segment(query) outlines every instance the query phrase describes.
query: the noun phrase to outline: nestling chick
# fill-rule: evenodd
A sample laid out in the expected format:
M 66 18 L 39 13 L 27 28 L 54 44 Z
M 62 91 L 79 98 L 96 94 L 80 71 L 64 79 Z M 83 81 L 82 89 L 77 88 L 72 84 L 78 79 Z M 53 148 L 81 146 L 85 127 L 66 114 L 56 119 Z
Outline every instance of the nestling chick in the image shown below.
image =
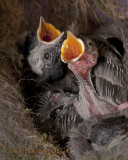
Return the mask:
M 74 128 L 71 129 L 70 134 L 69 132 L 70 138 L 67 146 L 71 148 L 71 153 L 70 155 L 72 160 L 76 160 L 80 159 L 82 160 L 86 158 L 89 159 L 93 156 L 92 155 L 96 157 L 97 156 L 101 159 L 108 159 L 115 158 L 119 156 L 121 152 L 122 152 L 127 148 L 122 147 L 128 140 L 127 136 L 128 128 L 128 119 L 123 116 L 117 116 L 113 117 L 113 115 L 108 115 L 109 119 L 105 117 L 101 119 L 97 117 L 92 117 L 86 121 L 84 121 L 81 123 L 80 123 L 78 127 Z M 120 152 L 118 151 L 119 149 L 120 147 Z
M 127 118 L 128 113 L 127 108 L 128 104 L 127 89 L 127 83 L 126 68 L 123 62 L 124 54 L 120 53 L 120 50 L 118 50 L 111 45 L 104 39 L 100 37 L 96 36 L 92 34 L 91 38 L 87 38 L 86 36 L 80 36 L 81 40 L 75 37 L 68 31 L 68 36 L 66 41 L 64 41 L 61 51 L 61 56 L 62 60 L 66 63 L 68 62 L 68 67 L 73 71 L 76 76 L 78 80 L 79 90 L 79 98 L 77 102 L 73 102 L 79 114 L 86 120 L 91 117 L 93 122 L 95 117 L 91 115 L 96 115 L 101 118 L 101 122 L 97 121 L 93 127 L 92 132 L 90 129 L 91 124 L 90 121 L 87 125 L 87 121 L 80 124 L 82 131 L 78 126 L 70 135 L 71 139 L 69 145 L 72 151 L 71 156 L 75 159 L 80 159 L 86 153 L 94 150 L 99 152 L 107 149 L 111 152 L 113 147 L 114 147 L 116 142 L 117 148 L 120 147 L 119 142 L 125 143 L 123 142 L 124 136 L 127 140 L 125 134 L 127 131 Z M 109 118 L 104 120 L 104 116 L 112 112 L 115 118 L 111 118 L 111 114 L 109 114 Z M 124 114 L 122 111 L 125 110 L 125 116 L 119 117 Z M 119 110 L 118 117 L 116 114 Z M 78 148 L 75 146 L 79 144 Z M 89 138 L 90 133 L 91 137 Z
M 77 78 L 79 82 L 79 95 L 80 97 L 77 102 L 74 102 L 75 107 L 82 118 L 87 119 L 92 115 L 96 115 L 101 116 L 118 110 L 122 111 L 124 109 L 128 106 L 127 97 L 127 80 L 125 76 L 126 71 L 123 65 L 122 58 L 119 52 L 112 47 L 104 40 L 98 39 L 93 42 L 92 40 L 85 37 L 86 36 L 81 36 L 82 41 L 78 39 L 69 32 L 68 33 L 67 40 L 63 44 L 61 51 L 61 58 L 66 64 L 68 61 L 68 68 L 73 71 Z M 117 92 L 120 90 L 121 92 Z
M 47 132 L 47 133 L 51 132 L 55 137 L 59 137 L 59 140 L 63 139 L 68 136 L 68 132 L 72 126 L 77 126 L 78 123 L 82 121 L 82 119 L 77 112 L 72 102 L 77 96 L 78 91 L 78 87 L 76 82 L 77 80 L 72 72 L 67 68 L 67 64 L 63 63 L 60 56 L 61 54 L 61 48 L 63 37 L 63 33 L 61 33 L 53 26 L 47 23 L 41 18 L 39 28 L 36 35 L 33 36 L 30 48 L 29 49 L 28 62 L 31 68 L 30 73 L 26 76 L 26 80 L 28 77 L 28 82 L 25 93 L 30 92 L 27 96 L 28 100 L 27 102 L 32 110 L 32 115 L 34 118 L 36 123 L 36 127 L 42 132 Z M 57 35 L 52 34 L 55 32 Z M 32 80 L 32 85 L 30 84 Z

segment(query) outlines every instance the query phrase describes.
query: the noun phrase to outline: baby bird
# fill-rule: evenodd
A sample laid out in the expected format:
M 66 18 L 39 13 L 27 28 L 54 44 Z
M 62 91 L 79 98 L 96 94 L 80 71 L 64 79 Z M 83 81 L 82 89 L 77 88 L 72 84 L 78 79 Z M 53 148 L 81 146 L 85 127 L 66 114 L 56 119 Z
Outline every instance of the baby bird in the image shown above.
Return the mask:
M 95 42 L 89 38 L 84 37 L 86 36 L 81 36 L 81 39 L 76 38 L 71 32 L 67 32 L 67 40 L 65 40 L 62 46 L 61 53 L 61 58 L 66 64 L 68 61 L 68 67 L 76 76 L 78 80 L 79 90 L 79 97 L 78 101 L 74 102 L 74 105 L 82 118 L 87 119 L 92 115 L 96 115 L 100 116 L 117 111 L 121 111 L 128 106 L 127 89 L 127 85 L 126 70 L 124 66 L 123 67 L 122 55 L 108 43 L 103 39 L 95 39 Z
M 128 123 L 127 118 L 128 112 L 127 108 L 128 104 L 127 89 L 127 66 L 124 60 L 127 56 L 127 46 L 126 46 L 127 34 L 122 36 L 126 36 L 124 39 L 117 39 L 119 46 L 115 46 L 110 39 L 104 38 L 104 32 L 102 38 L 102 31 L 100 34 L 100 29 L 93 34 L 88 36 L 80 36 L 81 40 L 77 38 L 69 32 L 67 34 L 67 39 L 63 43 L 61 50 L 61 58 L 63 62 L 68 63 L 68 68 L 73 71 L 78 80 L 79 92 L 79 98 L 73 103 L 81 117 L 86 120 L 80 124 L 77 128 L 71 130 L 70 135 L 70 140 L 67 146 L 71 147 L 71 155 L 72 159 L 82 159 L 86 155 L 86 159 L 89 152 L 95 151 L 99 153 L 105 150 L 110 150 L 110 154 L 115 145 L 118 149 L 116 151 L 120 148 L 119 142 L 123 143 L 125 146 L 125 138 L 127 142 L 127 137 L 126 133 L 128 130 L 127 125 Z M 96 115 L 100 121 L 97 119 L 94 125 L 95 117 Z M 109 35 L 107 28 L 105 33 Z M 108 118 L 103 118 L 108 114 Z M 92 122 L 88 121 L 91 118 Z M 113 119 L 113 115 L 109 113 L 113 113 L 114 117 Z M 124 147 L 121 151 L 123 152 Z M 79 146 L 78 148 L 75 146 Z
M 98 159 L 109 159 L 114 158 L 112 159 L 122 156 L 122 159 L 126 159 L 128 155 L 126 150 L 126 153 L 125 151 L 128 147 L 127 143 L 128 139 L 127 137 L 128 127 L 128 119 L 124 116 L 114 115 L 107 115 L 107 116 L 100 118 L 96 117 L 92 117 L 89 119 L 79 124 L 78 127 L 72 128 L 69 133 L 70 138 L 68 143 L 68 147 L 72 149 L 71 150 L 70 156 L 72 160 L 76 160 L 80 159 L 82 160 L 87 159 L 91 159 L 91 157 Z
M 36 127 L 42 132 L 53 133 L 55 140 L 61 140 L 67 138 L 69 130 L 73 126 L 77 126 L 78 122 L 82 122 L 82 119 L 77 112 L 72 102 L 78 95 L 78 87 L 76 82 L 77 80 L 72 72 L 68 69 L 66 64 L 61 61 L 61 47 L 63 39 L 64 33 L 62 33 L 58 30 L 52 25 L 45 22 L 41 16 L 39 27 L 37 31 L 37 35 L 33 35 L 30 39 L 28 36 L 27 43 L 31 46 L 25 51 L 29 53 L 27 57 L 28 63 L 28 67 L 24 78 L 25 86 L 26 102 L 28 103 L 28 107 L 32 110 L 31 114 L 35 121 Z

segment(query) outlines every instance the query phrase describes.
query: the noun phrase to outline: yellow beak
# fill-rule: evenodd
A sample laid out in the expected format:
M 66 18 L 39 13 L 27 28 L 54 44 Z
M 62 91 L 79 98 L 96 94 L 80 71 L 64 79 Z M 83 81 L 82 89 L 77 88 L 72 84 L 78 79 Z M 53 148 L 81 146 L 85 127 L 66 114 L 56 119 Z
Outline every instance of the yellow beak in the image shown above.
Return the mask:
M 67 31 L 67 38 L 63 43 L 61 49 L 61 60 L 65 63 L 73 61 L 71 62 L 73 62 L 78 60 L 83 54 L 85 50 L 85 46 L 82 40 L 76 37 L 69 31 Z
M 39 41 L 42 42 L 42 41 L 45 42 L 50 42 L 54 40 L 60 36 L 61 34 L 62 33 L 51 24 L 47 23 L 46 23 L 44 19 L 42 18 L 44 17 L 40 17 L 40 22 L 39 27 L 37 31 L 37 36 Z

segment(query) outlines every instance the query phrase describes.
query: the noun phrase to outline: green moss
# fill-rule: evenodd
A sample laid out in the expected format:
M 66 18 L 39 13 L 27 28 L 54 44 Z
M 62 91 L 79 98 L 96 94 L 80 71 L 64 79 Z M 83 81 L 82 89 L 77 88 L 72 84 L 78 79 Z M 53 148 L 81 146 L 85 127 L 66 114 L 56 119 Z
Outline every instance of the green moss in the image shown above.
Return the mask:
M 31 111 L 31 109 L 27 108 L 25 110 L 26 113 L 30 113 Z

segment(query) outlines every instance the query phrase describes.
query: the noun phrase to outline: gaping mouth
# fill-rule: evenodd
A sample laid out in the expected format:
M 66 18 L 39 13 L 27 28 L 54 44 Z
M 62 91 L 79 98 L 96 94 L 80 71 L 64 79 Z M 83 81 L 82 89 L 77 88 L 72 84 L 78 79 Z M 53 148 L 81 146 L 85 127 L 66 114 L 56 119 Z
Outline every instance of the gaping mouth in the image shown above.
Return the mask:
M 37 31 L 37 34 L 39 41 L 50 42 L 54 40 L 60 36 L 61 34 L 62 33 L 51 24 L 47 23 L 46 23 L 44 19 L 42 18 L 44 17 L 40 17 L 40 23 L 39 27 Z
M 67 31 L 67 38 L 63 43 L 61 49 L 61 60 L 65 63 L 72 61 L 73 62 L 78 60 L 83 54 L 85 50 L 85 46 L 82 40 L 76 37 L 69 31 Z

